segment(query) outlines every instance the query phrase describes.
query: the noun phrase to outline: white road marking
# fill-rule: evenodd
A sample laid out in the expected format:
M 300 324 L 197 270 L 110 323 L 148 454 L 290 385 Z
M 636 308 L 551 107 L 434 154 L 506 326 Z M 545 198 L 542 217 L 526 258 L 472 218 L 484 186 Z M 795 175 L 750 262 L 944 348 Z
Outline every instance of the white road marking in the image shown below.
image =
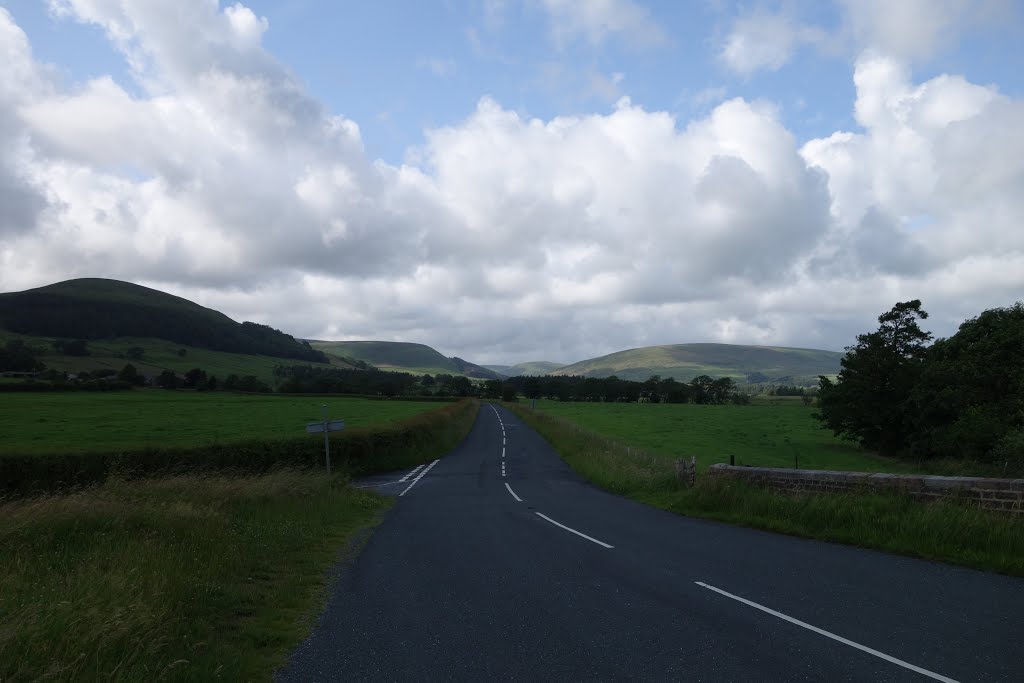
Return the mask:
M 429 472 L 429 470 L 439 462 L 439 459 L 434 461 L 428 466 L 419 473 L 416 477 L 403 492 L 399 494 L 399 497 L 403 496 L 421 479 Z
M 505 456 L 505 447 L 503 447 L 502 453 L 502 457 L 504 460 Z
M 615 548 L 613 546 L 605 543 L 562 524 L 554 520 L 539 512 L 536 512 L 537 515 L 549 522 L 561 528 L 599 545 L 609 549 Z
M 958 683 L 955 680 L 922 668 L 824 630 L 807 623 L 791 617 L 754 602 L 730 593 L 710 585 L 697 581 L 696 584 L 704 588 L 708 589 L 784 620 L 849 646 L 918 673 L 946 683 Z
M 415 476 L 418 471 L 426 465 L 426 463 L 422 463 L 399 480 L 397 481 L 402 482 L 407 481 L 410 477 Z
M 504 483 L 507 489 L 514 499 L 519 502 L 522 502 L 522 500 L 512 489 L 508 483 Z
M 503 445 L 504 447 L 507 443 L 505 438 L 503 436 Z
M 370 488 L 391 485 L 399 483 L 404 483 L 405 479 L 400 480 L 385 482 L 370 483 L 370 484 L 355 485 L 352 487 L 361 489 L 364 488 Z

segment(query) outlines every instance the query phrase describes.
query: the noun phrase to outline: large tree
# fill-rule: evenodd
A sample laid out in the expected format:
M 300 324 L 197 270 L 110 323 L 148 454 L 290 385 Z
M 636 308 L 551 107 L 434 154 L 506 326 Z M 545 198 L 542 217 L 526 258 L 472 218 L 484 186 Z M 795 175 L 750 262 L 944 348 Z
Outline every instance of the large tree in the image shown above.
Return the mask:
M 1024 436 L 1024 304 L 1019 302 L 1012 307 L 991 309 L 960 325 L 958 332 L 950 338 L 937 341 L 929 350 L 928 361 L 911 396 L 911 447 L 914 455 L 921 458 L 942 457 L 981 460 L 1024 458 L 1019 446 L 1009 448 L 1010 443 L 1019 444 Z
M 855 345 L 848 347 L 836 383 L 825 377 L 820 378 L 820 408 L 816 416 L 837 435 L 857 441 L 866 448 L 892 454 L 904 451 L 907 446 L 908 399 L 922 370 L 931 334 L 921 329 L 917 322 L 928 317 L 919 300 L 898 303 L 878 318 L 881 327 L 875 332 L 859 335 Z

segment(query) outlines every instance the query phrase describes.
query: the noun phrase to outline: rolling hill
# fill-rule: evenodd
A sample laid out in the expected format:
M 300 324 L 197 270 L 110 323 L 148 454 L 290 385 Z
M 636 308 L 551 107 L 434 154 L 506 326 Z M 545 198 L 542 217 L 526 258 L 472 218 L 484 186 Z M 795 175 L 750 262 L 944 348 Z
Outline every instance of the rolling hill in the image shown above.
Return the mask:
M 704 374 L 714 377 L 731 377 L 738 382 L 780 382 L 802 384 L 816 384 L 818 375 L 836 375 L 840 369 L 841 352 L 807 349 L 703 343 L 645 347 L 626 350 L 564 366 L 549 373 L 555 375 L 578 375 L 594 377 L 606 377 L 614 375 L 624 379 L 643 381 L 653 375 L 672 377 L 679 381 L 688 381 L 697 376 Z
M 309 340 L 312 347 L 326 353 L 364 361 L 384 370 L 391 370 L 423 374 L 441 374 L 462 375 L 478 379 L 501 379 L 500 374 L 457 357 L 448 358 L 431 347 L 419 343 L 376 341 L 335 341 Z
M 511 377 L 523 375 L 538 376 L 549 374 L 553 371 L 563 367 L 563 363 L 558 363 L 546 361 L 531 361 L 510 365 L 487 365 L 485 367 L 499 374 Z
M 257 355 L 311 362 L 330 362 L 325 354 L 283 332 L 264 325 L 250 322 L 238 323 L 222 313 L 170 294 L 130 283 L 106 279 L 88 278 L 71 280 L 21 292 L 0 294 L 0 329 L 26 336 L 66 338 L 92 340 L 129 337 L 158 339 L 192 347 L 230 353 Z

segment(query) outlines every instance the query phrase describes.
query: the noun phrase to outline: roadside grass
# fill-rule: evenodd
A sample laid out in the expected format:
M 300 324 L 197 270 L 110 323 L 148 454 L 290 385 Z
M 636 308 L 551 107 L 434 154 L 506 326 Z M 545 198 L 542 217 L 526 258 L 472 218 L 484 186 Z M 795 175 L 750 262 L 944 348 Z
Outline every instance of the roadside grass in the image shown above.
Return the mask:
M 638 447 L 637 442 L 611 438 L 564 418 L 516 404 L 504 404 L 539 432 L 577 473 L 606 490 L 677 513 L 810 538 L 837 542 L 1024 577 L 1024 523 L 1018 519 L 953 502 L 924 503 L 897 494 L 785 495 L 764 490 L 740 481 L 720 481 L 698 475 L 696 486 L 682 489 L 676 481 L 673 458 Z
M 358 530 L 374 525 L 389 500 L 346 487 L 343 480 L 307 471 L 282 470 L 256 477 L 191 476 L 131 481 L 113 479 L 100 486 L 69 495 L 28 498 L 0 503 L 0 662 L 0 680 L 236 680 L 269 679 L 287 655 L 307 634 L 326 597 L 327 572 Z
M 575 423 L 589 430 L 660 455 L 675 458 L 696 456 L 700 472 L 715 463 L 729 463 L 731 454 L 739 465 L 774 467 L 793 467 L 797 463 L 801 469 L 843 470 L 904 473 L 917 472 L 920 468 L 916 464 L 878 456 L 865 451 L 854 443 L 836 438 L 813 418 L 814 407 L 804 405 L 798 399 L 743 406 L 725 405 L 607 403 L 575 403 L 551 401 L 537 401 L 537 410 Z
M 191 392 L 148 389 L 120 392 L 13 392 L 0 395 L 4 407 L 0 414 L 0 453 L 48 454 L 111 451 L 126 449 L 187 447 L 265 439 L 302 439 L 306 423 L 321 419 L 323 403 L 327 405 L 330 417 L 345 419 L 347 430 L 387 424 L 438 408 L 438 402 L 386 401 L 334 396 L 248 395 L 219 392 Z

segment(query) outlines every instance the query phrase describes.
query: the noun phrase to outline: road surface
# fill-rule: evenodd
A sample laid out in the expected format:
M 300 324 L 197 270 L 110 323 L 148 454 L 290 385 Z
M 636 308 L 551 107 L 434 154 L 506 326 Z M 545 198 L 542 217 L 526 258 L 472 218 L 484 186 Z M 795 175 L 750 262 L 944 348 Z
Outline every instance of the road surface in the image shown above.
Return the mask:
M 318 626 L 277 675 L 280 681 L 459 680 L 897 681 L 1024 681 L 1024 580 L 848 547 L 789 537 L 679 516 L 605 493 L 579 479 L 540 436 L 505 409 L 484 404 L 469 436 L 452 454 L 414 470 L 364 482 L 399 498 L 355 562 L 343 572 Z

